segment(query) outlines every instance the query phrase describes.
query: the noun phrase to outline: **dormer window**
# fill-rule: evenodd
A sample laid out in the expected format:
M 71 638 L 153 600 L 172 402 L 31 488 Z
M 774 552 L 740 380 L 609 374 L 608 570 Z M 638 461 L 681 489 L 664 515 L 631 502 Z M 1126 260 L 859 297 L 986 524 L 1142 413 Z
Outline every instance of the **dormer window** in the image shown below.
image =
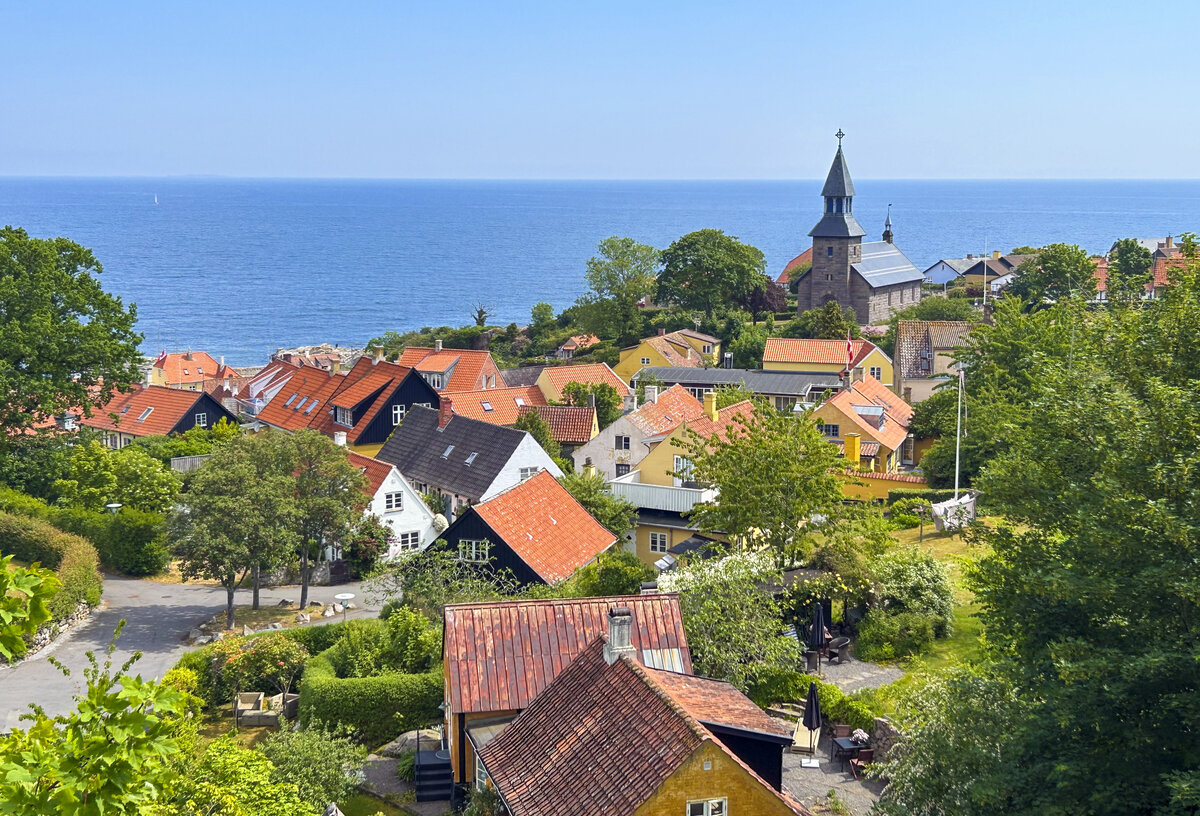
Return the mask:
M 352 412 L 350 409 L 339 406 L 335 406 L 334 411 L 334 415 L 335 423 L 347 427 L 353 427 Z
M 429 385 L 435 389 L 439 389 L 443 388 L 443 374 L 440 372 L 426 372 L 423 375 Z

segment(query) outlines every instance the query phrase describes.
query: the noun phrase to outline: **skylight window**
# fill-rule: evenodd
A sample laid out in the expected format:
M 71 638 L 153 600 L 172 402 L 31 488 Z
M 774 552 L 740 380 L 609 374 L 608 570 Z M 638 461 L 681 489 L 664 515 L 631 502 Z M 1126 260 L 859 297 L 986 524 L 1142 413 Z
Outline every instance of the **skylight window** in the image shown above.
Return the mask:
M 307 401 L 307 397 L 302 397 L 292 410 L 296 411 L 300 411 L 303 407 L 306 401 Z
M 294 392 L 288 399 L 284 404 L 284 407 L 289 407 L 293 401 L 297 398 L 298 394 Z
M 489 412 L 493 411 L 493 407 L 489 401 L 484 401 L 480 403 L 482 407 L 485 412 Z
M 313 400 L 305 411 L 305 414 L 311 414 L 318 404 L 320 400 Z
M 450 444 L 445 450 L 441 458 L 446 459 L 449 457 L 455 446 Z
M 477 452 L 473 452 L 469 454 L 465 461 L 466 465 L 471 465 L 477 456 Z
M 526 405 L 525 400 L 521 397 L 516 397 L 515 402 L 518 407 L 522 407 Z
M 153 407 L 147 407 L 140 415 L 137 420 L 138 422 L 142 422 L 148 418 L 153 411 Z
M 131 405 L 125 405 L 125 406 L 121 408 L 120 413 L 122 415 L 126 413 L 130 410 Z

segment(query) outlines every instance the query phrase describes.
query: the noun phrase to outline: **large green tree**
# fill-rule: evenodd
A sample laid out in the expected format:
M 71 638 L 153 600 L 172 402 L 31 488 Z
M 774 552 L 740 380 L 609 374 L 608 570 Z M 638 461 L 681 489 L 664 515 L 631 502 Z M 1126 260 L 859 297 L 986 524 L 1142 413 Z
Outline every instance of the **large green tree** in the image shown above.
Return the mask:
M 232 816 L 315 816 L 323 811 L 301 798 L 297 781 L 279 778 L 274 765 L 264 754 L 238 744 L 232 736 L 223 736 L 209 743 L 200 753 L 178 769 L 178 775 L 161 801 L 145 811 L 150 816 L 207 816 L 221 814 Z
M 564 488 L 598 521 L 620 540 L 634 527 L 638 509 L 627 500 L 610 492 L 603 477 L 596 473 L 591 474 L 581 471 L 564 475 L 560 481 Z
M 77 447 L 72 454 L 63 477 L 55 482 L 54 487 L 59 503 L 68 506 L 100 511 L 109 503 L 118 503 L 135 509 L 159 513 L 167 512 L 173 505 L 181 487 L 181 480 L 173 471 L 141 449 L 133 446 L 113 452 L 94 440 Z
M 74 410 L 82 410 L 89 415 L 106 401 L 113 388 L 124 388 L 138 379 L 139 345 L 143 337 L 135 331 L 136 306 L 125 307 L 119 298 L 105 292 L 98 279 L 102 267 L 89 250 L 65 238 L 33 239 L 24 230 L 10 226 L 0 229 L 0 395 L 0 426 L 8 431 L 0 437 L 0 444 L 40 421 Z
M 588 260 L 585 278 L 591 289 L 577 301 L 576 319 L 582 329 L 603 338 L 614 339 L 621 347 L 635 344 L 640 340 L 643 318 L 639 302 L 654 295 L 659 256 L 658 250 L 631 238 L 614 236 L 600 242 L 596 255 Z
M 1109 260 L 1106 285 L 1107 300 L 1124 303 L 1138 303 L 1146 294 L 1146 286 L 1152 279 L 1153 256 L 1150 251 L 1141 245 L 1136 239 L 1126 238 L 1116 242 Z
M 682 236 L 661 253 L 662 270 L 658 278 L 656 300 L 662 304 L 673 303 L 690 310 L 701 310 L 711 317 L 716 307 L 733 302 L 747 302 L 753 292 L 766 288 L 769 281 L 765 274 L 765 257 L 760 250 L 716 229 L 704 229 Z
M 607 383 L 581 383 L 573 381 L 568 383 L 562 388 L 563 400 L 566 405 L 581 406 L 588 406 L 594 396 L 598 425 L 602 430 L 621 416 L 623 409 L 623 399 L 613 386 Z
M 1045 247 L 1035 256 L 1027 259 L 1016 269 L 1016 278 L 1008 288 L 1012 294 L 1027 301 L 1036 308 L 1048 302 L 1059 302 L 1071 297 L 1090 299 L 1096 295 L 1095 262 L 1080 246 L 1056 242 Z
M 311 727 L 298 731 L 285 729 L 269 734 L 256 749 L 272 763 L 271 780 L 277 784 L 294 784 L 298 789 L 299 797 L 316 812 L 323 812 L 330 803 L 342 802 L 357 789 L 359 773 L 364 765 L 366 750 L 347 736 L 329 732 L 319 727 Z
M 849 333 L 853 338 L 860 335 L 856 311 L 851 306 L 843 307 L 834 300 L 823 305 L 803 312 L 785 326 L 781 333 L 781 337 L 805 339 L 845 339 Z
M 963 298 L 951 298 L 939 296 L 930 296 L 893 314 L 889 321 L 887 330 L 883 338 L 877 343 L 888 355 L 894 355 L 898 324 L 902 320 L 941 321 L 958 321 L 979 322 L 982 318 L 982 313 L 976 309 L 970 300 Z

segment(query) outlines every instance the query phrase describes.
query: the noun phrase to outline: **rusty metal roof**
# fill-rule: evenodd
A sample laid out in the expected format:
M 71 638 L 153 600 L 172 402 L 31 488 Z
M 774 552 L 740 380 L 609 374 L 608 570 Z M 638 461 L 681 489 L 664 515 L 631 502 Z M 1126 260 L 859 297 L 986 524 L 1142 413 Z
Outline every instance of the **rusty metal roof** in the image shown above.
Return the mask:
M 596 637 L 607 632 L 607 614 L 613 606 L 627 606 L 633 613 L 632 644 L 652 664 L 679 664 L 688 674 L 693 670 L 676 593 L 660 593 L 637 596 L 511 601 L 450 605 L 445 608 L 444 656 L 451 710 L 456 714 L 522 710 Z

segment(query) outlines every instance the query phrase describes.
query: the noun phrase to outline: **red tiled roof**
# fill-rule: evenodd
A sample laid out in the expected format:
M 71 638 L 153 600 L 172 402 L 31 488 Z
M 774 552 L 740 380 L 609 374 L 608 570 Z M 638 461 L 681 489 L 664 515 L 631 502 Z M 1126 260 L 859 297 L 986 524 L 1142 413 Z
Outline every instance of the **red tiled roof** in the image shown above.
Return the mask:
M 593 560 L 616 541 L 615 535 L 605 528 L 547 471 L 542 471 L 535 476 L 474 507 L 477 513 L 532 570 L 548 583 L 552 584 L 570 577 L 576 570 Z
M 402 373 L 396 374 L 389 370 L 365 372 L 361 377 L 354 378 L 354 370 L 343 379 L 339 387 L 330 398 L 330 404 L 349 409 L 352 409 L 368 398 L 376 394 L 386 386 L 407 373 L 409 369 L 400 366 Z M 393 365 L 388 363 L 389 368 Z
M 586 348 L 601 342 L 597 336 L 589 334 L 574 335 L 561 345 L 560 349 L 574 350 L 580 348 Z
M 394 468 L 391 464 L 347 450 L 348 457 L 351 464 L 361 470 L 367 478 L 368 484 L 364 491 L 369 498 L 373 498 L 382 486 Z
M 521 406 L 516 400 L 520 399 L 528 406 L 543 406 L 547 404 L 545 397 L 535 385 L 520 387 L 500 388 L 452 393 L 453 413 L 493 424 L 506 426 L 514 424 L 517 420 Z
M 676 593 L 659 593 L 650 595 L 539 600 L 524 600 L 448 605 L 445 609 L 444 658 L 449 688 L 449 702 L 453 713 L 499 712 L 524 709 L 597 636 L 607 631 L 607 614 L 613 606 L 628 606 L 633 612 L 632 644 L 639 650 L 678 650 L 681 664 L 687 672 L 691 672 L 691 661 Z
M 644 341 L 667 360 L 667 365 L 678 367 L 702 367 L 703 362 L 700 355 L 696 353 L 686 341 L 680 338 L 673 338 L 669 335 L 646 337 Z
M 728 682 L 697 676 L 644 667 L 643 671 L 661 688 L 693 717 L 702 723 L 719 725 L 774 735 L 787 736 L 791 734 L 791 730 L 769 715 Z
M 786 285 L 790 282 L 790 273 L 794 270 L 806 264 L 811 264 L 812 260 L 812 247 L 810 247 L 787 263 L 783 271 L 777 279 L 777 284 Z
M 167 383 L 197 383 L 209 379 L 238 376 L 236 371 L 220 364 L 208 352 L 181 352 L 169 353 L 155 360 L 154 366 L 164 372 Z M 187 359 L 190 354 L 192 359 Z
M 417 347 L 407 347 L 403 352 L 397 362 L 401 365 L 411 367 L 422 372 L 444 372 L 453 366 L 453 372 L 441 391 L 452 392 L 479 390 L 483 385 L 480 381 L 480 376 L 489 366 L 499 382 L 503 382 L 488 350 L 448 349 L 444 348 L 440 351 L 431 348 Z
M 827 404 L 834 406 L 861 432 L 866 432 L 890 450 L 897 450 L 907 436 L 909 423 L 912 416 L 912 408 L 900 398 L 872 377 L 868 376 L 861 381 L 853 383 L 850 388 L 841 391 L 830 398 Z M 884 409 L 882 430 L 862 414 L 854 410 L 854 406 L 872 406 Z
M 518 408 L 518 417 L 535 410 L 546 422 L 556 442 L 568 444 L 583 444 L 591 439 L 596 417 L 595 408 L 579 406 L 564 406 L 535 405 Z
M 141 386 L 128 394 L 116 393 L 110 401 L 102 407 L 95 409 L 92 417 L 80 419 L 81 424 L 101 430 L 114 431 L 135 436 L 167 435 L 182 420 L 202 397 L 204 393 L 158 386 Z M 152 409 L 144 420 L 138 420 L 147 409 Z M 115 422 L 110 414 L 117 414 Z
M 742 423 L 737 421 L 739 417 L 745 422 L 751 421 L 755 411 L 754 403 L 749 400 L 744 400 L 719 410 L 715 421 L 709 419 L 707 415 L 703 415 L 697 419 L 687 423 L 688 428 L 705 438 L 710 438 L 715 435 L 725 436 L 732 431 L 739 432 L 743 430 Z
M 548 392 L 544 392 L 547 400 L 558 401 L 563 400 L 562 389 L 571 382 L 578 382 L 582 384 L 606 383 L 612 386 L 622 398 L 631 394 L 629 386 L 605 363 L 594 363 L 590 364 L 547 367 L 543 372 L 550 385 Z
M 778 362 L 846 365 L 846 341 L 842 339 L 804 339 L 768 338 L 764 351 L 764 362 Z M 853 356 L 851 365 L 856 365 L 868 354 L 877 347 L 871 342 L 860 338 L 851 342 Z
M 879 452 L 880 446 L 878 442 L 868 441 L 862 441 L 860 444 L 860 456 L 869 458 L 877 456 Z M 838 447 L 839 451 L 844 452 L 844 440 L 830 440 Z
M 703 405 L 679 384 L 675 384 L 659 394 L 656 402 L 648 402 L 629 414 L 629 419 L 647 436 L 657 436 L 670 433 L 683 422 L 695 420 L 703 415 Z
M 256 418 L 265 423 L 281 429 L 295 431 L 310 427 L 327 418 L 330 407 L 330 397 L 344 381 L 344 375 L 335 375 L 316 367 L 306 366 L 296 370 L 284 386 L 260 411 Z
M 610 666 L 604 652 L 605 639 L 600 636 L 588 645 L 563 673 L 510 724 L 480 750 L 480 757 L 512 816 L 574 816 L 583 812 L 629 816 L 641 810 L 673 775 L 707 742 L 717 747 L 792 814 L 809 814 L 790 794 L 778 792 L 755 773 L 689 711 L 659 680 L 664 673 L 647 671 L 628 655 L 620 655 Z
M 900 482 L 926 484 L 925 480 L 922 476 L 906 473 L 876 472 L 864 472 L 852 470 L 847 470 L 846 475 L 854 477 L 859 477 Z

